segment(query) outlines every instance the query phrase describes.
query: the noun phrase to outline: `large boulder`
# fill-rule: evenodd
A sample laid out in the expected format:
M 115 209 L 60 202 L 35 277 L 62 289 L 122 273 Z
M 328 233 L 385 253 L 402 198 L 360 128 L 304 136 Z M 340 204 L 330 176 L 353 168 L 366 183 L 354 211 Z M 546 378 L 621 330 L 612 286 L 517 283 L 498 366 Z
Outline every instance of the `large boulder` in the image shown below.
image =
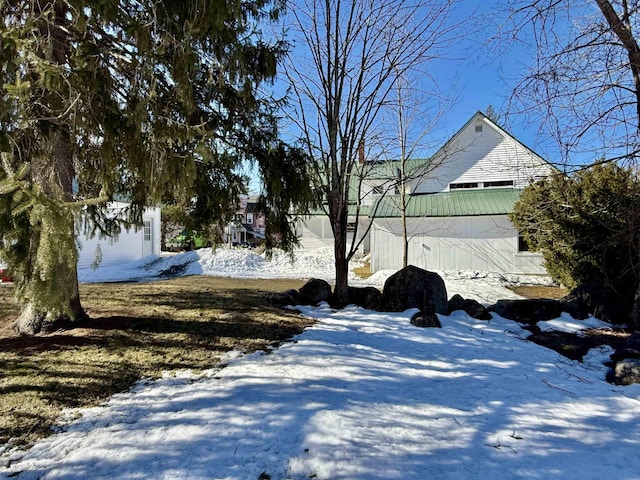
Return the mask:
M 445 315 L 448 313 L 447 291 L 443 280 L 438 274 L 410 265 L 397 272 L 387 279 L 384 286 L 383 293 L 387 309 L 393 311 L 403 311 L 410 308 L 417 308 L 426 313 L 437 313 Z
M 284 292 L 278 293 L 273 293 L 267 294 L 266 298 L 270 301 L 273 305 L 282 307 L 287 306 L 293 305 L 297 305 L 299 300 L 299 293 L 296 289 L 291 289 Z
M 488 310 L 508 319 L 521 323 L 530 325 L 534 325 L 539 321 L 544 321 L 554 319 L 560 317 L 563 311 L 563 305 L 559 301 L 550 299 L 525 299 L 523 300 L 500 300 L 495 304 L 489 307 Z
M 587 336 L 582 336 L 570 333 L 552 331 L 542 332 L 532 334 L 526 339 L 537 344 L 553 350 L 566 357 L 573 360 L 582 361 L 583 357 L 593 348 L 600 344 L 597 339 Z
M 311 279 L 300 288 L 298 300 L 299 304 L 304 305 L 316 305 L 321 302 L 330 300 L 332 293 L 331 286 L 327 281 L 320 279 Z
M 481 320 L 491 320 L 491 315 L 486 307 L 485 307 L 477 301 L 472 299 L 466 299 L 456 293 L 448 302 L 448 314 L 452 313 L 453 311 L 462 310 L 473 318 Z
M 618 362 L 627 359 L 631 358 L 636 359 L 640 359 L 640 332 L 636 332 L 631 335 L 623 345 L 619 346 L 615 352 L 610 356 L 613 362 Z
M 370 310 L 379 310 L 382 302 L 382 293 L 377 289 L 373 287 L 349 287 L 348 290 L 349 303 L 357 305 Z

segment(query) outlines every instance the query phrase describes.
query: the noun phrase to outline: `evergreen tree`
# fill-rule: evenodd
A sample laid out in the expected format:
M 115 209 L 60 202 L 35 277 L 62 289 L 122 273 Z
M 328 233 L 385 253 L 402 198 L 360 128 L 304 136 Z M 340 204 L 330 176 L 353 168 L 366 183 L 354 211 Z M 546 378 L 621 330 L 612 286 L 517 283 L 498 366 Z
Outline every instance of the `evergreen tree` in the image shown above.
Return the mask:
M 258 28 L 265 22 L 277 19 L 284 2 L 277 0 L 159 0 L 150 2 L 131 0 L 0 0 L 2 19 L 0 45 L 0 254 L 8 263 L 16 282 L 16 293 L 23 306 L 17 329 L 24 333 L 34 333 L 60 319 L 76 320 L 85 316 L 78 293 L 75 218 L 80 214 L 90 216 L 94 230 L 112 236 L 122 227 L 107 216 L 106 203 L 124 197 L 130 204 L 126 224 L 140 223 L 144 205 L 181 198 L 196 198 L 201 222 L 220 221 L 235 210 L 243 182 L 238 168 L 244 161 L 256 162 L 265 180 L 265 211 L 279 229 L 285 248 L 296 240 L 284 217 L 291 204 L 304 204 L 309 194 L 304 155 L 279 141 L 275 114 L 276 102 L 259 94 L 263 83 L 272 81 L 286 45 L 279 41 L 266 41 Z
M 530 247 L 542 253 L 549 275 L 570 288 L 582 283 L 603 283 L 628 301 L 632 299 L 637 286 L 640 272 L 640 185 L 634 171 L 609 163 L 580 171 L 572 176 L 558 174 L 532 184 L 524 190 L 511 215 L 512 222 L 520 229 Z

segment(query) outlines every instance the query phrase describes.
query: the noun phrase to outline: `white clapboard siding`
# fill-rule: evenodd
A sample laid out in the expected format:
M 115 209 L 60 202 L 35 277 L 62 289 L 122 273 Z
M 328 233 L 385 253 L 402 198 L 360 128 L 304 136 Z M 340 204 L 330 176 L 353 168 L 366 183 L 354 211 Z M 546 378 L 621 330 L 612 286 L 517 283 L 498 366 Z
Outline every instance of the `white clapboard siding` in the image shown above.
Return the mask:
M 533 179 L 548 175 L 552 170 L 551 165 L 494 124 L 479 112 L 435 154 L 431 168 L 426 176 L 412 181 L 412 193 L 417 194 L 432 193 L 448 191 L 450 183 L 486 182 L 512 180 L 515 188 L 523 188 Z M 480 127 L 480 131 L 476 131 L 476 127 Z
M 410 238 L 408 263 L 428 270 L 469 270 L 521 274 L 546 274 L 540 254 L 518 252 L 517 231 L 505 215 L 488 216 L 437 218 L 408 218 L 408 229 Z M 377 219 L 371 234 L 371 270 L 398 269 L 402 267 L 403 240 L 400 219 Z

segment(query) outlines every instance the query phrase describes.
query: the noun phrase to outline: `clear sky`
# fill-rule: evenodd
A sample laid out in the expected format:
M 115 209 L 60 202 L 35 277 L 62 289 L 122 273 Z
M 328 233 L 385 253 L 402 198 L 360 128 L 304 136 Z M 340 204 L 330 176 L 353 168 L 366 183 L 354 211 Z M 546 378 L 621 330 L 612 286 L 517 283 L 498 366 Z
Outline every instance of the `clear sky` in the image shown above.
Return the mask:
M 550 161 L 557 160 L 558 152 L 555 144 L 538 133 L 539 123 L 529 123 L 523 115 L 505 115 L 513 89 L 534 59 L 532 49 L 526 46 L 527 38 L 520 38 L 518 42 L 511 42 L 503 36 L 499 41 L 499 28 L 508 14 L 506 10 L 506 2 L 498 0 L 463 0 L 454 8 L 453 22 L 461 22 L 466 33 L 473 32 L 453 45 L 451 56 L 457 59 L 441 62 L 435 73 L 444 82 L 456 82 L 457 99 L 442 120 L 444 129 L 448 136 L 454 134 L 477 110 L 484 111 L 491 104 L 501 116 L 505 128 L 523 143 Z
M 452 43 L 449 58 L 438 62 L 430 62 L 427 67 L 444 92 L 451 89 L 455 92 L 454 101 L 439 122 L 437 130 L 433 132 L 434 141 L 429 143 L 439 147 L 458 130 L 479 110 L 485 112 L 490 104 L 501 116 L 502 126 L 524 144 L 551 162 L 560 161 L 558 149 L 556 143 L 538 133 L 540 124 L 529 120 L 523 115 L 505 115 L 510 97 L 517 82 L 522 79 L 527 68 L 534 60 L 533 51 L 527 44 L 527 38 L 520 38 L 514 42 L 497 33 L 508 15 L 506 0 L 459 0 L 450 19 L 452 24 L 459 24 L 460 37 Z M 250 189 L 256 190 L 257 185 L 254 180 Z

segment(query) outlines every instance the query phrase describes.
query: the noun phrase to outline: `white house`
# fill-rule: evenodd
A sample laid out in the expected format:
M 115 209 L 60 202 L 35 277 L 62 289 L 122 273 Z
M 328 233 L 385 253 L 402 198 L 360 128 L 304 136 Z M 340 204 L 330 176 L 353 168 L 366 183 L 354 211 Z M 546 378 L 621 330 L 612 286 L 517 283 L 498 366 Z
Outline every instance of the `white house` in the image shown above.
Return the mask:
M 91 268 L 99 268 L 103 266 L 111 266 L 136 260 L 152 254 L 159 254 L 161 250 L 161 233 L 160 229 L 161 215 L 160 208 L 148 207 L 143 214 L 143 226 L 138 228 L 123 229 L 117 237 L 109 238 L 90 237 L 83 233 L 78 234 L 77 239 L 79 250 L 78 269 Z M 127 203 L 113 202 L 108 207 L 114 218 L 121 215 L 122 210 L 127 207 Z M 3 275 L 7 266 L 0 261 L 0 282 L 9 278 Z M 83 232 L 85 225 L 81 225 L 85 218 L 77 224 L 78 231 Z
M 541 254 L 530 252 L 508 217 L 523 188 L 536 179 L 549 175 L 555 170 L 549 163 L 493 122 L 481 112 L 477 112 L 432 158 L 424 176 L 413 179 L 408 185 L 407 226 L 409 242 L 408 263 L 431 270 L 471 270 L 523 274 L 545 274 Z M 399 205 L 396 196 L 387 196 L 379 201 L 371 232 L 371 270 L 396 269 L 402 267 L 403 239 Z
M 111 238 L 101 238 L 97 236 L 90 238 L 82 233 L 78 234 L 79 252 L 78 268 L 98 268 L 133 261 L 152 254 L 159 254 L 161 250 L 161 219 L 160 208 L 154 207 L 147 207 L 143 214 L 143 226 L 137 228 L 123 229 L 117 237 Z M 127 206 L 127 203 L 113 202 L 108 206 L 114 217 L 118 217 Z M 84 227 L 80 225 L 79 231 L 84 232 Z
M 533 180 L 549 175 L 554 169 L 549 163 L 493 122 L 483 112 L 478 112 L 428 160 L 411 160 L 410 168 L 415 173 L 405 186 L 407 197 L 407 231 L 409 240 L 408 263 L 430 270 L 470 270 L 524 274 L 545 274 L 541 255 L 527 251 L 527 247 L 508 217 L 523 188 Z M 370 217 L 364 219 L 364 223 L 371 223 L 368 242 L 372 272 L 384 269 L 398 269 L 402 267 L 403 239 L 399 196 L 393 190 L 377 197 L 374 190 L 372 205 L 367 205 Z M 327 217 L 313 217 L 303 231 L 302 245 L 310 241 L 307 237 L 327 243 L 331 233 Z M 370 187 L 384 190 L 384 171 L 396 172 L 398 161 L 377 165 Z

